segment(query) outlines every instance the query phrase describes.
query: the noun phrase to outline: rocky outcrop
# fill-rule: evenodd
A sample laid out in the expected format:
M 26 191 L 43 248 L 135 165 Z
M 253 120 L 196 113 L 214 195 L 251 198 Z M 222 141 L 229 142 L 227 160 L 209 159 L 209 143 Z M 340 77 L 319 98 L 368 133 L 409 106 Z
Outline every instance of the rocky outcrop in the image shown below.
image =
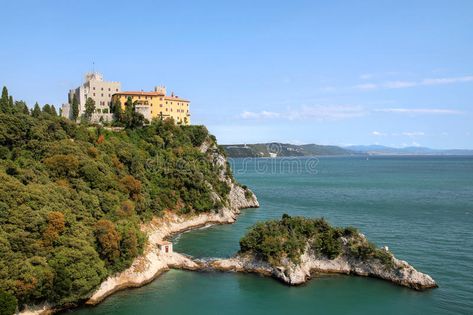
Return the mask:
M 214 269 L 223 271 L 250 272 L 273 276 L 290 285 L 296 285 L 304 283 L 310 279 L 313 274 L 320 273 L 329 273 L 350 274 L 380 278 L 396 284 L 419 290 L 423 290 L 437 287 L 436 283 L 429 275 L 419 272 L 406 262 L 393 257 L 391 266 L 387 266 L 377 259 L 363 260 L 352 256 L 346 251 L 341 255 L 334 259 L 330 259 L 316 255 L 312 250 L 307 249 L 300 258 L 300 263 L 296 264 L 288 260 L 283 261 L 280 265 L 274 266 L 265 261 L 250 254 L 241 254 L 229 259 L 217 260 L 209 262 L 209 266 Z

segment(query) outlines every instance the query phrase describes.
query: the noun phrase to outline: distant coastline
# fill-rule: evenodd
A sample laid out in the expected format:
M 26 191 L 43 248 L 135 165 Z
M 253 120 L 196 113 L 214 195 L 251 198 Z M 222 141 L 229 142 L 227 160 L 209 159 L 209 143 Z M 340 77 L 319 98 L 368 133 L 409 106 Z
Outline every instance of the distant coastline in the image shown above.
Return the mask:
M 338 146 L 310 144 L 299 145 L 274 142 L 269 143 L 221 145 L 229 157 L 234 158 L 259 157 L 266 157 L 270 158 L 279 157 L 293 157 L 316 156 L 473 156 L 473 150 L 463 149 L 434 149 L 423 147 L 412 147 L 396 148 L 378 145 L 362 145 L 342 147 Z

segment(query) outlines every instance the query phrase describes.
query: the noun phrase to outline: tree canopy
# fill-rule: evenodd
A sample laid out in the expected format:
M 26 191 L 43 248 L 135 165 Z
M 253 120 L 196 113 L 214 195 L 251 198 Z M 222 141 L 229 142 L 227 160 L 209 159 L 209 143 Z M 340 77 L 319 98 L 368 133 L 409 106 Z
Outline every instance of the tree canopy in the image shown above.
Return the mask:
M 74 303 L 86 297 L 109 275 L 125 269 L 143 249 L 145 239 L 139 225 L 166 210 L 181 213 L 215 211 L 228 201 L 229 186 L 219 176 L 223 169 L 215 164 L 211 153 L 201 153 L 199 148 L 204 141 L 214 141 L 204 126 L 177 126 L 170 121 L 157 120 L 142 128 L 130 128 L 117 132 L 106 130 L 101 126 L 79 125 L 70 120 L 43 112 L 37 103 L 30 116 L 23 108 L 20 112 L 0 112 L 0 119 L 0 203 L 0 290 L 14 296 L 20 305 L 47 301 L 59 304 Z
M 288 259 L 297 265 L 300 261 L 300 258 L 308 246 L 316 255 L 330 259 L 334 259 L 343 254 L 348 254 L 360 259 L 377 259 L 387 266 L 392 265 L 392 255 L 385 251 L 377 248 L 358 233 L 356 229 L 352 227 L 343 228 L 331 226 L 324 218 L 314 219 L 299 217 L 294 217 L 284 214 L 280 220 L 270 220 L 255 224 L 240 241 L 240 252 L 245 253 L 251 252 L 273 265 L 281 264 L 284 259 Z M 348 249 L 344 249 L 342 245 L 342 236 L 348 240 Z

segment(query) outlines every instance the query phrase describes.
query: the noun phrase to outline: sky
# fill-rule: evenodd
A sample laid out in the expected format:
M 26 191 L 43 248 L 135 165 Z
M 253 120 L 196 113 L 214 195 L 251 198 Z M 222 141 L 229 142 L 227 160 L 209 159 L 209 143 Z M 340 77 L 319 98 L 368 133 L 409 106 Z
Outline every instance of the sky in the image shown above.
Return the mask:
M 435 148 L 473 148 L 473 0 L 321 1 L 246 1 L 84 1 L 16 1 L 2 1 L 2 17 L 0 21 L 0 85 L 5 85 L 16 99 L 25 100 L 31 107 L 35 102 L 59 105 L 67 101 L 67 91 L 81 84 L 84 74 L 93 68 L 104 75 L 105 80 L 120 81 L 124 90 L 152 90 L 155 85 L 165 85 L 169 91 L 191 100 L 192 123 L 206 125 L 222 144 L 267 142 L 276 141 L 298 144 L 309 143 L 341 145 L 379 144 L 397 147 L 424 146 Z

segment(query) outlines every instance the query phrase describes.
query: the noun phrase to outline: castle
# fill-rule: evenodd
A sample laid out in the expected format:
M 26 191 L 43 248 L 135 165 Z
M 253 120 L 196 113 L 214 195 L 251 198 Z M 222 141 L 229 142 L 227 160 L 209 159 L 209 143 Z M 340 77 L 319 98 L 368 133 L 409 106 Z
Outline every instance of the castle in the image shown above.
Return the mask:
M 85 80 L 83 84 L 75 89 L 71 89 L 68 94 L 68 103 L 62 105 L 62 116 L 68 118 L 72 119 L 72 105 L 74 98 L 77 100 L 79 112 L 78 117 L 81 117 L 85 111 L 85 103 L 89 97 L 95 102 L 95 110 L 91 118 L 91 122 L 109 122 L 113 120 L 113 115 L 110 111 L 112 104 L 121 104 L 123 110 L 125 105 L 130 98 L 136 111 L 142 114 L 149 122 L 154 118 L 162 119 L 173 118 L 176 123 L 186 125 L 190 125 L 190 111 L 189 109 L 190 101 L 173 94 L 167 96 L 165 86 L 156 86 L 154 90 L 149 92 L 139 91 L 121 91 L 121 82 L 116 82 L 104 81 L 102 74 L 95 72 L 85 74 Z

